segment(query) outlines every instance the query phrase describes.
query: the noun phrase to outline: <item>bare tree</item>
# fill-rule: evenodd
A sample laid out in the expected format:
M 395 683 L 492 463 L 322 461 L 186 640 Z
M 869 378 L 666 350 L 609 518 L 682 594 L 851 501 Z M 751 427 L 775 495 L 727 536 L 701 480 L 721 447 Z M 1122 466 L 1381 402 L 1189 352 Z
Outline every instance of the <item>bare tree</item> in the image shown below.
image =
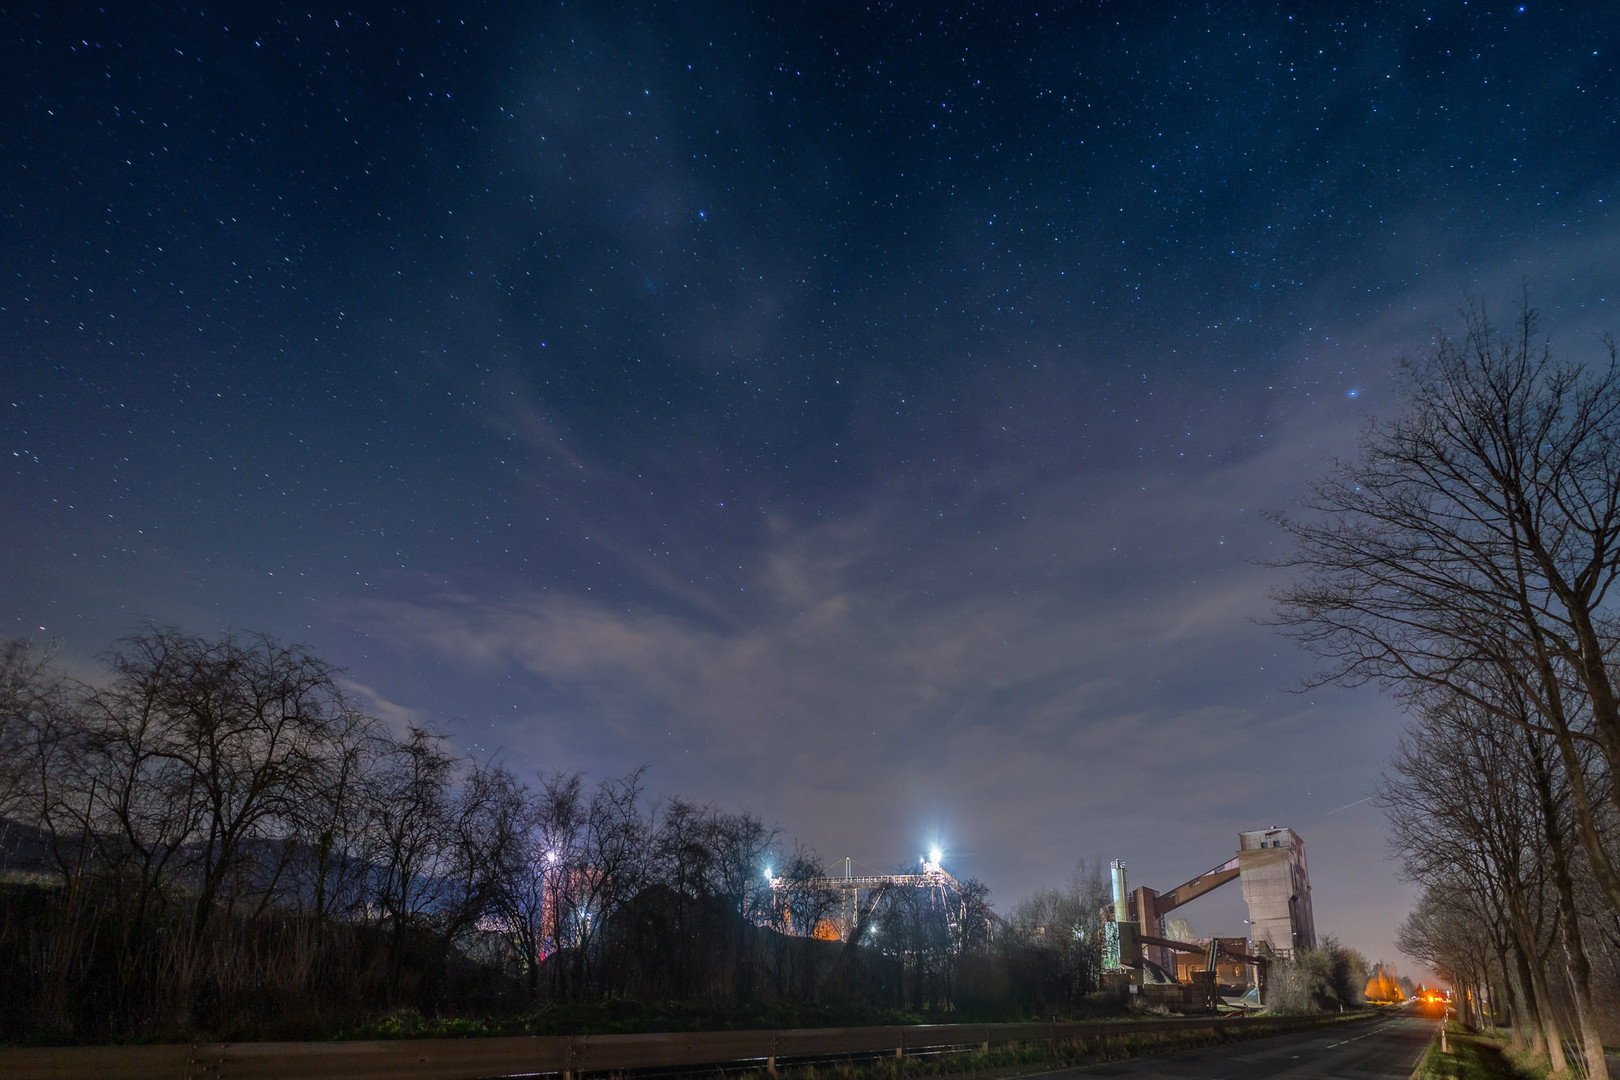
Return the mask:
M 37 782 L 39 763 L 36 756 L 42 749 L 41 741 L 55 725 L 51 713 L 59 711 L 64 689 L 63 680 L 51 670 L 52 649 L 40 654 L 27 639 L 0 640 L 0 819 L 19 815 L 32 816 L 38 809 L 32 796 Z
M 817 962 L 822 953 L 816 946 L 823 941 L 830 943 L 838 940 L 835 919 L 842 905 L 842 895 L 835 889 L 807 887 L 809 882 L 827 878 L 827 867 L 821 856 L 812 849 L 796 844 L 779 875 L 784 902 L 781 929 L 801 940 L 797 943 L 790 938 L 783 984 L 804 1000 L 813 1000 L 821 967 Z
M 1380 793 L 1391 823 L 1392 840 L 1408 876 L 1429 885 L 1445 885 L 1451 897 L 1469 889 L 1510 944 L 1520 995 L 1538 1053 L 1545 1049 L 1557 1070 L 1563 1068 L 1563 1046 L 1553 1009 L 1557 982 L 1548 978 L 1554 928 L 1564 926 L 1566 943 L 1570 934 L 1551 865 L 1537 854 L 1547 830 L 1539 791 L 1529 782 L 1524 728 L 1503 718 L 1504 707 L 1481 709 L 1474 699 L 1491 695 L 1487 688 L 1477 687 L 1473 699 L 1434 690 L 1422 699 L 1416 730 L 1403 739 Z M 1589 1009 L 1580 1015 L 1582 1034 L 1594 1031 Z
M 527 852 L 531 815 L 526 788 L 503 764 L 469 761 L 452 801 L 446 879 L 448 894 L 440 919 L 440 930 L 452 939 L 487 917 L 500 918 L 503 914 L 503 897 Z
M 1101 909 L 1112 900 L 1111 884 L 1102 859 L 1080 860 L 1065 886 L 1038 891 L 1012 910 L 1000 949 L 1023 974 L 1023 978 L 1039 996 L 1043 1014 L 1075 1007 L 1085 995 L 1101 987 L 1102 963 L 1100 943 Z
M 370 904 L 391 938 L 388 966 L 394 995 L 400 994 L 408 944 L 414 930 L 427 927 L 444 898 L 451 823 L 452 784 L 456 763 L 435 735 L 413 725 L 373 778 L 371 787 L 372 825 L 365 852 L 371 880 Z
M 576 871 L 586 859 L 585 833 L 590 814 L 584 795 L 582 773 L 557 771 L 543 777 L 537 826 L 544 865 L 539 881 L 545 953 L 553 953 L 565 946 L 573 911 L 578 907 L 583 875 Z M 552 964 L 552 991 L 561 990 L 563 965 Z
M 1006 984 L 987 889 L 969 880 L 958 890 L 898 890 L 864 927 L 886 922 L 881 944 L 819 941 L 841 897 L 835 889 L 777 891 L 774 883 L 826 877 L 818 856 L 797 846 L 784 861 L 780 831 L 752 814 L 676 798 L 645 810 L 643 769 L 587 788 L 579 773 L 551 772 L 531 788 L 500 763 L 465 759 L 424 727 L 396 736 L 344 700 L 330 664 L 262 635 L 201 636 L 152 628 L 121 642 L 106 656 L 110 677 L 92 686 L 59 677 L 20 646 L 0 653 L 0 806 L 44 851 L 35 883 L 0 891 L 1 1036 L 198 1037 L 234 1033 L 272 1038 L 359 1024 L 385 1011 L 515 1008 L 545 994 L 595 1001 L 630 992 L 718 1004 L 842 994 L 849 1003 L 951 1007 L 964 977 L 979 995 Z
M 335 685 L 331 667 L 297 647 L 283 646 L 264 636 L 209 641 L 171 629 L 154 629 L 125 640 L 110 658 L 114 679 L 110 687 L 91 695 L 93 742 L 108 756 L 122 760 L 126 779 L 146 771 L 147 798 L 136 800 L 121 790 L 113 795 L 122 841 L 135 851 L 152 851 L 151 839 L 169 852 L 177 842 L 188 871 L 192 928 L 200 936 L 217 911 L 233 912 L 238 904 L 251 899 L 262 908 L 274 894 L 285 863 L 286 846 L 270 844 L 291 834 L 307 800 L 316 797 L 332 721 L 349 710 Z
M 539 990 L 540 965 L 548 952 L 548 905 L 552 869 L 558 861 L 556 849 L 548 846 L 545 824 L 546 800 L 505 772 L 496 792 L 495 817 L 499 839 L 490 853 L 499 862 L 490 869 L 490 908 L 510 937 L 529 991 Z
M 823 936 L 830 940 L 837 938 L 831 920 L 840 912 L 843 894 L 832 888 L 808 888 L 805 883 L 826 878 L 828 874 L 825 860 L 813 849 L 795 843 L 792 855 L 788 858 L 779 875 L 785 900 L 785 929 L 794 934 L 808 937 Z
M 1570 860 L 1578 851 L 1565 841 L 1569 832 L 1568 793 L 1571 786 L 1557 768 L 1541 736 L 1527 725 L 1521 725 L 1521 751 L 1530 787 L 1535 796 L 1548 867 L 1558 913 L 1558 937 L 1589 1078 L 1608 1077 L 1597 1007 L 1592 988 L 1592 968 L 1582 930 L 1582 917 L 1576 901 L 1576 887 Z
M 1492 963 L 1496 958 L 1496 944 L 1487 929 L 1490 916 L 1475 905 L 1479 895 L 1471 889 L 1436 883 L 1427 886 L 1418 903 L 1398 929 L 1397 944 L 1404 954 L 1428 966 L 1460 991 L 1464 1009 L 1470 998 L 1492 1000 Z M 1510 980 L 1511 976 L 1502 968 L 1496 978 Z
M 573 942 L 575 991 L 586 992 L 600 975 L 594 963 L 603 928 L 624 902 L 635 895 L 645 880 L 649 857 L 649 824 L 641 813 L 644 767 L 624 777 L 603 780 L 592 794 L 583 823 L 579 861 L 567 870 L 570 881 L 565 937 Z
M 1283 563 L 1299 572 L 1296 582 L 1279 595 L 1280 621 L 1323 660 L 1322 680 L 1442 686 L 1465 697 L 1474 692 L 1482 665 L 1513 681 L 1535 708 L 1509 717 L 1549 737 L 1569 778 L 1572 816 L 1595 878 L 1615 905 L 1620 905 L 1620 876 L 1598 828 L 1600 806 L 1620 807 L 1620 706 L 1613 683 L 1614 625 L 1605 604 L 1620 567 L 1620 372 L 1613 340 L 1605 341 L 1606 360 L 1590 366 L 1558 360 L 1537 337 L 1537 315 L 1526 305 L 1513 333 L 1499 333 L 1477 305 L 1465 313 L 1466 333 L 1460 341 L 1442 337 L 1427 355 L 1406 364 L 1405 411 L 1364 437 L 1360 457 L 1317 486 L 1302 519 L 1279 519 L 1297 542 L 1297 554 Z M 1582 745 L 1597 746 L 1606 762 L 1604 790 L 1592 791 L 1580 763 Z M 1567 701 L 1571 686 L 1583 700 L 1578 708 Z
M 366 849 L 376 810 L 374 780 L 391 751 L 391 741 L 376 719 L 351 708 L 334 711 L 325 734 L 324 754 L 313 762 L 311 781 L 297 813 L 293 817 L 292 845 L 301 857 L 294 864 L 289 903 L 310 916 L 318 932 L 337 919 L 359 917 L 368 899 Z

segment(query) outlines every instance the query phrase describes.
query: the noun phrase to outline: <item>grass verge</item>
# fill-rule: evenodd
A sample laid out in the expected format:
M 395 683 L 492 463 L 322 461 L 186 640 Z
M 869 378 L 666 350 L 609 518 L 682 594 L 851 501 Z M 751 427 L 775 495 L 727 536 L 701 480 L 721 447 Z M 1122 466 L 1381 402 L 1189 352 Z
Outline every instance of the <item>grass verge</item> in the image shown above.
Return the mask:
M 649 1003 L 616 999 L 603 1002 L 548 1004 L 528 1013 L 501 1017 L 433 1017 L 405 1008 L 323 1035 L 330 1039 L 397 1039 L 540 1035 L 594 1035 L 742 1030 L 782 1030 L 836 1027 L 897 1026 L 999 1022 L 1005 1019 L 1037 1023 L 1037 1017 L 985 1018 L 959 1012 L 928 1013 L 858 1006 L 834 1006 L 803 1003 L 763 1003 L 717 1006 L 674 1001 Z M 1058 1018 L 1067 1021 L 1131 1020 L 1144 1018 L 1144 1014 L 1124 1011 L 1116 1000 L 1096 994 L 1071 1013 Z M 300 1038 L 296 1032 L 281 1038 Z
M 1530 1080 L 1533 1074 L 1521 1071 L 1507 1055 L 1500 1041 L 1483 1035 L 1472 1034 L 1452 1020 L 1447 1029 L 1449 1052 L 1442 1054 L 1438 1038 L 1433 1042 L 1412 1080 Z
M 531 1035 L 593 1035 L 895 1025 L 941 1022 L 924 1014 L 856 1006 L 841 1007 L 800 1004 L 766 1004 L 719 1007 L 672 1001 L 648 1004 L 630 1000 L 610 1000 L 605 1002 L 549 1004 L 525 1014 L 502 1017 L 425 1017 L 412 1008 L 399 1010 L 339 1031 L 338 1039 L 397 1039 Z

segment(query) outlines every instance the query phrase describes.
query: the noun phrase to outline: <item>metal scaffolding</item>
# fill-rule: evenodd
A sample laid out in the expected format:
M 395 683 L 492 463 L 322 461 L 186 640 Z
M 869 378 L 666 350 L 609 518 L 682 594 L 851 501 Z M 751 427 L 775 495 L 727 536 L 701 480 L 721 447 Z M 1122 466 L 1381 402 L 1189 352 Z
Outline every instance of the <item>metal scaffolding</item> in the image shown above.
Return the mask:
M 935 861 L 922 859 L 922 872 L 907 874 L 851 874 L 852 860 L 845 858 L 845 875 L 795 879 L 774 877 L 769 880 L 773 892 L 813 891 L 824 890 L 841 892 L 839 937 L 846 942 L 861 928 L 888 889 L 896 887 L 928 889 L 933 891 L 935 901 L 947 912 L 953 932 L 957 930 L 962 916 L 960 903 L 952 903 L 950 898 L 962 896 L 962 884 Z

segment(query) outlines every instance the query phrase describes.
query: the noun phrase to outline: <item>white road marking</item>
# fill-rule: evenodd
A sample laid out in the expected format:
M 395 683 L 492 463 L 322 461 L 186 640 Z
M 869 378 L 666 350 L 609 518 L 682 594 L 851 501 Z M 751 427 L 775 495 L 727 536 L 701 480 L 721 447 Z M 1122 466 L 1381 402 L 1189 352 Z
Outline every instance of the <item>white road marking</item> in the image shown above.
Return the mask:
M 1371 1030 L 1359 1036 L 1327 1045 L 1324 1049 L 1330 1049 L 1369 1037 L 1374 1034 L 1386 1029 L 1389 1025 L 1385 1024 Z

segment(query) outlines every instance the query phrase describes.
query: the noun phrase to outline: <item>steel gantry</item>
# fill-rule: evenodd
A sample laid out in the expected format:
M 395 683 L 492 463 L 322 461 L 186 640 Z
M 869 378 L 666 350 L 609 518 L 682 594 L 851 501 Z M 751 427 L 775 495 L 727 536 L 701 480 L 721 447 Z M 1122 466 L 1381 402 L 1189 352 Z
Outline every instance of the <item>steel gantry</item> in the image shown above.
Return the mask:
M 921 872 L 908 874 L 851 874 L 852 860 L 845 858 L 845 875 L 794 879 L 775 877 L 768 879 L 773 892 L 817 891 L 821 890 L 841 892 L 839 937 L 846 942 L 858 934 L 888 889 L 895 887 L 929 889 L 933 894 L 933 899 L 947 914 L 952 932 L 958 931 L 963 913 L 961 909 L 962 884 L 940 865 L 937 858 L 923 857 Z

